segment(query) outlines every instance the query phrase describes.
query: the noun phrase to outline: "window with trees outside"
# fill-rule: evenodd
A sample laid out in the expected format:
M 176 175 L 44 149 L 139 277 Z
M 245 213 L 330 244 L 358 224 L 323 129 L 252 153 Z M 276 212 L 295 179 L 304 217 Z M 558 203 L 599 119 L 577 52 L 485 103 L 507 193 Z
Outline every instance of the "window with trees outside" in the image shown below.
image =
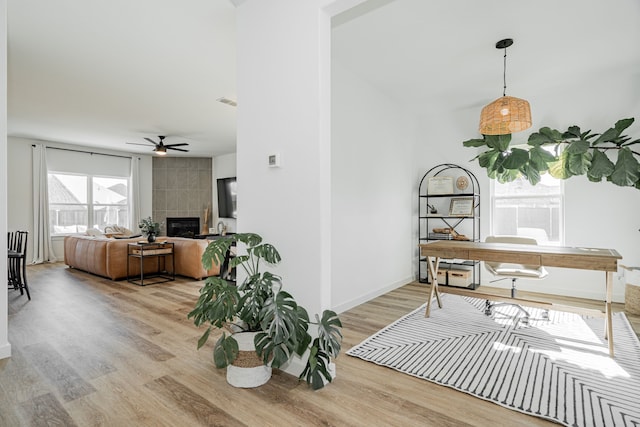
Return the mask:
M 79 174 L 57 173 L 48 173 L 48 182 L 50 227 L 51 236 L 85 232 L 91 228 L 103 230 L 108 225 L 118 225 L 127 227 L 129 223 L 129 199 L 128 194 L 129 182 L 128 178 L 95 176 Z
M 562 181 L 552 177 L 547 173 L 541 176 L 541 181 L 533 187 L 526 179 L 519 178 L 514 181 L 502 184 L 491 179 L 491 219 L 491 235 L 514 235 L 535 238 L 540 245 L 564 245 L 564 194 Z

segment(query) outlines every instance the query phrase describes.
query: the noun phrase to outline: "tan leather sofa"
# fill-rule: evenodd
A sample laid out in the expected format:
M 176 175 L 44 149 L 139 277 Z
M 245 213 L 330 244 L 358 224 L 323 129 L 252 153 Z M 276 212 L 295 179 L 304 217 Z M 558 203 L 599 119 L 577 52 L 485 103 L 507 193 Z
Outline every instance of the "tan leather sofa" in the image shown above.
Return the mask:
M 139 241 L 140 237 L 129 239 L 116 239 L 103 237 L 81 236 L 66 236 L 64 242 L 64 261 L 67 266 L 78 269 L 115 280 L 127 278 L 127 244 Z M 219 274 L 219 269 L 216 265 L 210 270 L 205 270 L 202 265 L 201 260 L 202 255 L 209 242 L 208 240 L 171 237 L 166 241 L 174 243 L 175 273 L 179 275 L 193 278 L 199 280 L 205 277 Z M 155 272 L 157 268 L 157 259 L 153 257 L 144 260 L 143 266 L 145 273 Z M 130 262 L 130 276 L 140 276 L 140 266 L 137 259 Z M 171 262 L 171 257 L 166 257 L 167 262 Z M 161 256 L 161 262 L 165 262 Z

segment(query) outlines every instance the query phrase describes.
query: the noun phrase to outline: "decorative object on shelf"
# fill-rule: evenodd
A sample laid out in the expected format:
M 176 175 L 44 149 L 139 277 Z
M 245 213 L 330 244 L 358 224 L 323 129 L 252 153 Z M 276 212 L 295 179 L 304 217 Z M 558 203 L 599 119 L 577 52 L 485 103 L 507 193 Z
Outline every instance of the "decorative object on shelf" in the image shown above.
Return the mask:
M 471 217 L 474 213 L 474 197 L 460 197 L 458 198 L 452 198 L 450 202 L 450 206 L 449 215 L 452 216 Z
M 463 191 L 467 189 L 469 184 L 469 180 L 466 176 L 462 175 L 464 176 L 459 176 L 456 181 L 456 188 L 461 191 Z
M 146 236 L 149 243 L 155 242 L 156 236 L 160 233 L 161 229 L 162 223 L 159 223 L 152 220 L 151 217 L 147 217 L 147 218 L 140 220 L 139 227 L 142 233 Z
M 427 204 L 427 206 L 429 209 L 429 213 L 432 214 L 437 214 L 438 212 L 437 210 L 433 205 Z
M 449 194 L 453 193 L 453 177 L 449 176 L 438 176 L 434 177 L 430 177 L 428 181 L 428 192 L 433 195 L 440 194 Z
M 233 334 L 228 336 L 225 331 L 214 346 L 213 355 L 216 368 L 227 368 L 227 380 L 233 385 L 241 384 L 245 387 L 254 387 L 262 384 L 270 378 L 263 368 L 279 368 L 296 355 L 302 356 L 309 349 L 309 356 L 305 368 L 299 378 L 303 379 L 315 389 L 321 388 L 334 377 L 332 358 L 338 357 L 341 345 L 342 337 L 340 329 L 342 325 L 336 313 L 326 309 L 320 318 L 316 313 L 315 322 L 309 320 L 307 310 L 296 302 L 292 295 L 283 290 L 281 277 L 266 271 L 260 271 L 261 262 L 271 265 L 277 265 L 282 258 L 274 246 L 263 242 L 259 235 L 252 233 L 239 233 L 213 240 L 202 255 L 203 266 L 208 270 L 213 264 L 222 265 L 233 244 L 243 244 L 245 255 L 238 255 L 230 259 L 229 267 L 242 267 L 246 273 L 246 278 L 238 287 L 217 276 L 208 277 L 200 291 L 200 296 L 193 310 L 188 314 L 188 318 L 193 318 L 196 326 L 209 325 L 198 342 L 198 349 L 205 344 L 213 328 L 223 328 Z M 239 346 L 237 338 L 238 331 L 255 332 L 255 337 L 249 342 L 255 345 L 255 351 Z M 255 381 L 237 372 L 241 368 L 257 369 Z M 313 339 L 308 330 L 310 323 L 317 326 L 317 338 Z M 258 366 L 255 361 L 257 354 Z
M 497 99 L 484 107 L 481 112 L 479 130 L 482 135 L 498 135 L 509 134 L 527 129 L 532 126 L 532 120 L 529 102 L 523 99 L 506 96 L 506 60 L 507 56 L 506 49 L 513 44 L 513 39 L 508 38 L 499 41 L 495 44 L 497 49 L 504 49 L 503 78 L 503 96 Z
M 572 176 L 586 175 L 591 182 L 600 182 L 604 179 L 620 186 L 628 186 L 640 189 L 640 152 L 631 149 L 633 145 L 640 143 L 640 139 L 633 139 L 621 133 L 634 122 L 634 118 L 619 119 L 613 127 L 600 134 L 582 130 L 577 126 L 571 126 L 563 132 L 545 127 L 530 135 L 527 143 L 530 149 L 510 148 L 511 135 L 484 135 L 482 139 L 471 139 L 463 142 L 464 147 L 486 147 L 487 149 L 476 157 L 481 167 L 486 168 L 488 176 L 502 183 L 512 181 L 522 176 L 534 185 L 540 182 L 540 174 L 547 173 L 558 179 L 566 179 Z M 609 159 L 607 152 L 615 152 L 613 161 Z
M 433 237 L 438 240 L 454 240 L 467 241 L 471 240 L 467 236 L 457 233 L 454 228 L 434 228 L 432 233 L 429 233 L 439 237 Z M 439 236 L 450 236 L 445 239 Z
M 208 234 L 209 230 L 208 224 L 209 222 L 209 216 L 210 210 L 209 206 L 207 206 L 204 212 L 203 223 L 202 227 L 201 234 L 205 235 Z

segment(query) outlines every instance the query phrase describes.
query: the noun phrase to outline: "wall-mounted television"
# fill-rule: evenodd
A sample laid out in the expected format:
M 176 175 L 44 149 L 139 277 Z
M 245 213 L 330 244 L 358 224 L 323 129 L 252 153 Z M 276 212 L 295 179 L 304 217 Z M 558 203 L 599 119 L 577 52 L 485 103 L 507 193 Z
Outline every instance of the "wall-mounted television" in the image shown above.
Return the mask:
M 237 218 L 237 212 L 236 199 L 237 195 L 236 186 L 236 177 L 231 177 L 227 178 L 223 178 L 217 179 L 218 209 L 218 216 L 221 218 Z

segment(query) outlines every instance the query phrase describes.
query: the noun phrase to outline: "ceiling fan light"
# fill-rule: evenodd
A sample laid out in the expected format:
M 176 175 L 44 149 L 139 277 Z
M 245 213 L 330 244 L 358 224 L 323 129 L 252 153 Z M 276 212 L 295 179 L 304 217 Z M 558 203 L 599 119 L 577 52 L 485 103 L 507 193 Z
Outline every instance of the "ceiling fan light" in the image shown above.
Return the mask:
M 167 154 L 166 148 L 164 147 L 157 147 L 152 151 L 154 151 L 159 155 L 163 156 Z
M 504 96 L 483 107 L 481 113 L 479 130 L 482 135 L 494 135 L 509 134 L 525 130 L 532 126 L 532 120 L 530 106 L 529 102 L 523 99 L 508 96 Z

